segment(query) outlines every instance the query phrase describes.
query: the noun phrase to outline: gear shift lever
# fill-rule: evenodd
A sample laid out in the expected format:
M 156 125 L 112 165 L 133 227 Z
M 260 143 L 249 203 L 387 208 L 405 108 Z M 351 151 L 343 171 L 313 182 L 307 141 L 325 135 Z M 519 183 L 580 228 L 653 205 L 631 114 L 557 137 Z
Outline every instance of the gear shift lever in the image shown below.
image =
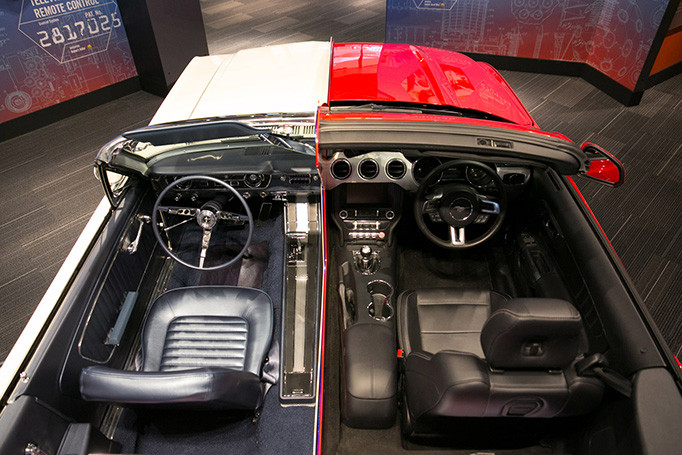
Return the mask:
M 360 248 L 359 256 L 356 252 L 355 262 L 359 272 L 365 275 L 373 274 L 377 271 L 378 267 L 378 254 L 372 250 L 371 246 L 365 245 Z

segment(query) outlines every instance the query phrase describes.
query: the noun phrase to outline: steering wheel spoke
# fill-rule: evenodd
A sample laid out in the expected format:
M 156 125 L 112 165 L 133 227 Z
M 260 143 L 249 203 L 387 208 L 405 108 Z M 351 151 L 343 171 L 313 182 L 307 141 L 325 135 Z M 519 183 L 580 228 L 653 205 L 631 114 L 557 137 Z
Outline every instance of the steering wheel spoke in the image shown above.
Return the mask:
M 450 241 L 453 246 L 458 246 L 458 247 L 462 246 L 466 244 L 465 228 L 461 227 L 457 228 L 450 226 L 449 230 L 450 232 Z
M 159 206 L 157 210 L 163 213 L 167 213 L 173 215 L 186 216 L 191 217 L 195 216 L 198 210 L 197 208 L 182 207 L 176 206 Z
M 479 195 L 480 212 L 487 214 L 500 215 L 500 203 L 494 200 L 488 196 Z
M 199 261 L 199 267 L 203 269 L 209 246 L 212 233 L 211 229 L 204 229 L 202 237 L 200 254 Z

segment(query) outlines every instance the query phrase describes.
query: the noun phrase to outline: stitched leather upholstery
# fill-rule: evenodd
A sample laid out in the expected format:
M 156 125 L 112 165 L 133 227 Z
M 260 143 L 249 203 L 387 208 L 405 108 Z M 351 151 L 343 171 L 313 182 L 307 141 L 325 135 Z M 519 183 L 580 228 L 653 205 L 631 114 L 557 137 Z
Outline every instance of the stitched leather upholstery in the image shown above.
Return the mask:
M 399 325 L 399 335 L 405 355 L 409 354 L 413 349 L 435 354 L 442 350 L 452 349 L 455 345 L 460 350 L 473 353 L 483 358 L 480 340 L 481 329 L 489 316 L 491 309 L 499 307 L 507 298 L 496 292 L 487 290 L 452 288 L 442 289 L 425 289 L 417 291 L 405 291 L 398 297 Z
M 398 303 L 399 340 L 407 355 L 405 363 L 405 385 L 407 408 L 412 422 L 419 424 L 421 418 L 448 417 L 527 417 L 544 418 L 585 414 L 595 408 L 601 399 L 604 385 L 596 378 L 577 376 L 574 364 L 582 357 L 579 348 L 583 329 L 580 314 L 569 302 L 556 299 L 507 299 L 489 291 L 441 289 L 408 291 L 400 295 Z
M 580 339 L 583 328 L 580 315 L 574 306 L 562 299 L 514 299 L 506 303 L 504 307 L 494 312 L 485 323 L 481 331 L 480 342 L 487 361 L 493 368 L 506 369 L 552 369 L 564 367 L 572 362 L 579 354 Z M 531 349 L 541 350 L 532 356 L 527 351 Z
M 181 404 L 187 407 L 254 409 L 260 405 L 262 398 L 261 369 L 271 343 L 273 328 L 273 307 L 269 296 L 260 290 L 227 286 L 202 286 L 174 289 L 162 295 L 153 303 L 143 328 L 142 339 L 143 371 L 121 371 L 99 366 L 92 366 L 83 370 L 80 379 L 81 396 L 86 400 L 134 404 L 163 405 Z

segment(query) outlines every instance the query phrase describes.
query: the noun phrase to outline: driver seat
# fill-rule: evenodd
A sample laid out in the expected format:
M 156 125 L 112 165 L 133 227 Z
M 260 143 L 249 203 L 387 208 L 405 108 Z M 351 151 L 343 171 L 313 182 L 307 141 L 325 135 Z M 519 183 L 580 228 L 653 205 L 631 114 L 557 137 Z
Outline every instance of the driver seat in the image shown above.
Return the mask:
M 405 363 L 406 433 L 413 434 L 428 430 L 431 424 L 443 417 L 510 418 L 548 418 L 586 414 L 600 403 L 604 386 L 598 378 L 578 376 L 575 365 L 582 357 L 584 333 L 580 313 L 566 300 L 543 298 L 524 298 L 510 299 L 489 290 L 437 289 L 404 291 L 398 298 L 399 338 L 406 357 Z
M 269 296 L 262 290 L 230 286 L 199 286 L 173 289 L 159 296 L 152 305 L 144 324 L 141 341 L 143 360 L 141 371 L 122 371 L 103 366 L 91 366 L 83 369 L 80 376 L 80 394 L 85 401 L 100 401 L 134 405 L 191 408 L 255 410 L 262 405 L 266 388 L 262 378 L 262 372 L 273 334 L 273 305 Z

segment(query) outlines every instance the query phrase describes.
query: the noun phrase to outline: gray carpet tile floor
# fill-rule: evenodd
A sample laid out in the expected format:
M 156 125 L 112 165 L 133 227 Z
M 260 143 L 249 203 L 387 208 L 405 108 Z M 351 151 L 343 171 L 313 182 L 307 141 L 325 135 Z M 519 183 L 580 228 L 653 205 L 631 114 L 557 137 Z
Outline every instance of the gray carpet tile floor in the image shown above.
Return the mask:
M 594 141 L 608 149 L 624 162 L 628 179 L 623 186 L 613 189 L 578 178 L 578 184 L 612 242 L 644 301 L 674 353 L 682 357 L 682 156 L 682 74 L 647 91 L 638 107 L 624 107 L 583 80 L 569 77 L 502 71 L 542 129 L 561 131 L 575 142 Z M 160 104 L 161 98 L 142 92 L 138 92 L 0 144 L 0 293 L 0 360 L 4 359 L 102 196 L 92 172 L 93 159 L 99 147 L 125 130 L 146 124 Z M 201 0 L 210 53 L 231 53 L 244 48 L 306 40 L 365 41 L 381 42 L 384 38 L 384 2 L 361 0 L 318 2 L 294 0 L 288 2 Z
M 93 174 L 93 166 L 96 153 L 107 141 L 127 130 L 147 124 L 162 101 L 159 97 L 143 92 L 137 92 L 15 138 L 0 143 L 0 256 L 0 360 L 4 360 L 104 194 Z

